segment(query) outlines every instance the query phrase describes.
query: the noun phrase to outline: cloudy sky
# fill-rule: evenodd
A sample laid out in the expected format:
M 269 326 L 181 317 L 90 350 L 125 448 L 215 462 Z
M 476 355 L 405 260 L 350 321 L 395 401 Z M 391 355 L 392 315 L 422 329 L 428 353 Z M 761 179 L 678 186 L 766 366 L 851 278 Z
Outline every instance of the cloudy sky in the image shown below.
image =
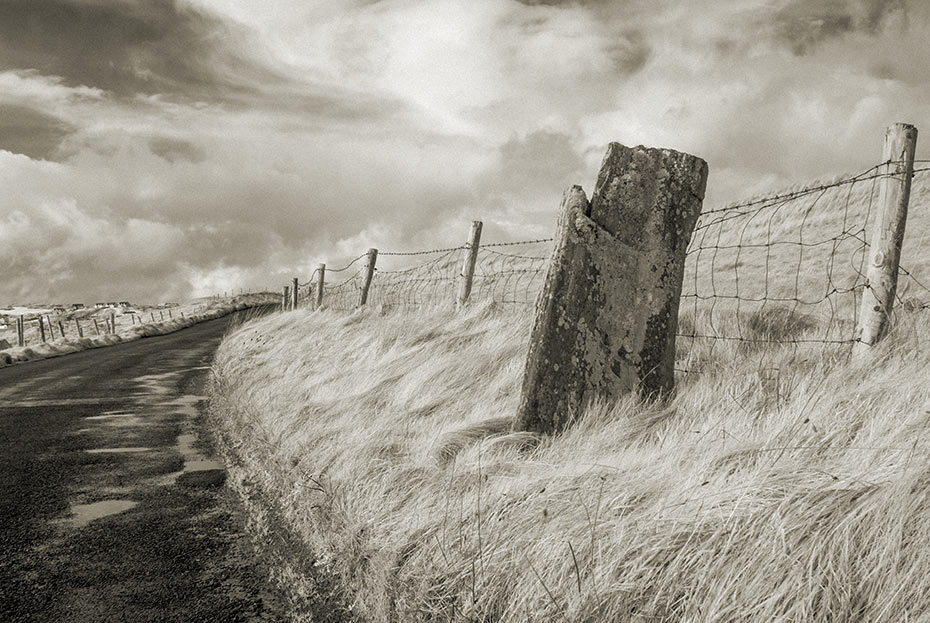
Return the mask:
M 880 160 L 884 127 L 900 120 L 930 131 L 930 1 L 917 0 L 0 0 L 0 304 L 110 300 L 162 301 L 242 288 L 278 287 L 324 260 L 332 265 L 374 246 L 386 251 L 438 247 L 463 243 L 471 219 L 485 220 L 485 241 L 551 236 L 561 191 L 576 182 L 590 192 L 607 142 L 675 148 L 701 156 L 711 165 L 706 206 L 736 200 L 756 192 L 866 168 Z

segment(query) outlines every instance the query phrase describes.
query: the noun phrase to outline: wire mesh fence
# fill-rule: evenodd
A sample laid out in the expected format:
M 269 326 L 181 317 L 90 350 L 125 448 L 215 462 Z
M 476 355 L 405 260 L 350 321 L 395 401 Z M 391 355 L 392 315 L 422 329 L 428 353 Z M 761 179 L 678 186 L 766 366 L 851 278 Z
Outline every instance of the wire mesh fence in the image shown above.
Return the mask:
M 401 309 L 451 304 L 456 301 L 468 245 L 456 247 L 416 251 L 379 251 L 368 294 L 367 304 L 392 309 Z M 479 302 L 489 301 L 512 308 L 532 308 L 544 280 L 553 238 L 479 245 L 472 287 L 469 300 Z M 358 257 L 340 269 L 325 269 L 324 304 L 327 309 L 338 311 L 350 311 L 358 307 L 367 265 L 367 254 Z M 318 272 L 314 271 L 309 280 L 299 284 L 301 304 L 313 306 L 316 301 Z
M 341 311 L 351 311 L 357 307 L 361 285 L 362 274 L 365 268 L 365 261 L 367 254 L 362 254 L 349 262 L 346 266 L 336 269 L 327 268 L 326 275 L 335 281 L 325 285 L 326 306 L 330 309 Z
M 855 341 L 856 316 L 865 282 L 866 230 L 877 196 L 880 165 L 856 175 L 829 183 L 704 212 L 697 223 L 688 251 L 681 301 L 678 335 L 680 367 L 693 370 L 701 359 L 710 359 L 719 342 L 734 342 L 743 352 L 767 343 L 820 346 L 850 344 Z
M 455 300 L 458 277 L 465 253 L 465 247 L 450 248 L 411 252 L 388 252 L 379 254 L 379 265 L 373 276 L 369 293 L 369 303 L 393 309 L 448 304 Z
M 553 241 L 551 238 L 510 243 L 502 243 L 482 245 L 479 249 L 474 280 L 473 292 L 478 300 L 490 300 L 505 306 L 515 308 L 532 308 L 538 294 L 544 283 Z
M 855 175 L 702 212 L 696 225 L 687 252 L 678 328 L 678 369 L 687 372 L 701 370 L 701 362 L 712 360 L 714 348 L 734 348 L 743 353 L 761 352 L 766 344 L 788 345 L 796 349 L 846 352 L 857 339 L 858 315 L 863 289 L 867 287 L 868 231 L 878 204 L 882 177 L 888 177 L 894 163 L 884 162 Z M 379 253 L 368 296 L 368 304 L 394 309 L 454 303 L 469 245 L 457 247 L 419 251 Z M 515 311 L 532 309 L 545 280 L 553 238 L 478 245 L 470 301 L 490 301 Z M 325 308 L 350 312 L 358 306 L 366 265 L 366 255 L 360 255 L 343 268 L 326 271 Z M 901 267 L 897 304 L 910 309 L 930 308 L 930 276 L 910 270 L 905 260 Z M 917 199 L 930 201 L 930 161 L 915 162 L 914 192 Z M 308 300 L 315 297 L 314 277 L 307 286 Z

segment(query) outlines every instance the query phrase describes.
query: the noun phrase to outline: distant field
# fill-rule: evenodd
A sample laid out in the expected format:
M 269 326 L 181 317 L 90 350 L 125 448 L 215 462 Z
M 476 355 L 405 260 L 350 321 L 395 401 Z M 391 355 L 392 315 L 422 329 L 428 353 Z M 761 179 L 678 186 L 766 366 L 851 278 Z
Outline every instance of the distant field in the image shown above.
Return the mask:
M 18 362 L 44 358 L 112 344 L 147 336 L 164 334 L 235 310 L 262 304 L 279 302 L 279 295 L 268 293 L 257 293 L 223 298 L 200 299 L 185 304 L 168 307 L 143 306 L 126 309 L 82 309 L 61 313 L 52 310 L 21 308 L 0 310 L 0 317 L 7 318 L 6 327 L 0 331 L 0 336 L 7 344 L 0 342 L 0 366 Z M 25 347 L 18 347 L 15 316 L 22 316 L 25 320 Z M 43 342 L 38 319 L 41 314 L 46 334 Z M 115 331 L 108 331 L 111 313 Z
M 854 325 L 855 290 L 829 310 L 804 308 L 803 301 L 858 284 L 862 241 L 841 232 L 857 232 L 869 215 L 866 188 L 857 183 L 848 199 L 824 195 L 814 206 L 796 201 L 737 230 L 710 230 L 689 257 L 685 294 L 736 294 L 738 274 L 740 299 L 684 298 L 682 330 L 748 337 L 744 340 L 680 338 L 678 391 L 668 403 L 641 404 L 633 398 L 594 407 L 566 433 L 549 439 L 511 431 L 533 315 L 530 306 L 495 303 L 491 293 L 460 312 L 443 303 L 381 301 L 358 313 L 294 311 L 250 323 L 227 337 L 216 358 L 211 412 L 231 467 L 229 481 L 253 510 L 256 527 L 285 543 L 295 533 L 323 570 L 339 579 L 342 598 L 366 621 L 922 621 L 930 610 L 930 409 L 930 310 L 899 304 L 895 329 L 869 362 L 849 362 L 849 343 L 817 344 L 826 334 L 845 338 Z M 930 301 L 919 281 L 927 282 L 930 187 L 925 172 L 915 182 L 902 265 L 915 276 L 902 281 L 901 300 Z M 281 580 L 299 600 L 320 593 L 319 579 L 299 576 L 284 565 Z M 760 295 L 786 299 L 755 308 L 741 298 Z M 291 546 L 283 546 L 277 554 L 285 564 Z M 791 244 L 750 246 L 780 240 Z
M 66 338 L 77 337 L 76 319 L 86 337 L 106 333 L 108 322 L 112 313 L 117 334 L 137 324 L 164 321 L 194 315 L 232 298 L 216 299 L 208 296 L 181 304 L 161 305 L 132 305 L 125 307 L 107 307 L 100 309 L 90 307 L 74 310 L 57 311 L 51 308 L 41 308 L 13 307 L 0 310 L 0 339 L 5 339 L 12 345 L 16 345 L 16 331 L 15 316 L 23 316 L 26 321 L 26 346 L 34 346 L 42 342 L 37 317 L 42 316 L 46 322 L 46 339 L 52 341 L 51 333 L 55 334 L 55 339 L 61 339 L 59 323 L 63 326 Z M 52 329 L 48 330 L 48 322 L 52 323 Z

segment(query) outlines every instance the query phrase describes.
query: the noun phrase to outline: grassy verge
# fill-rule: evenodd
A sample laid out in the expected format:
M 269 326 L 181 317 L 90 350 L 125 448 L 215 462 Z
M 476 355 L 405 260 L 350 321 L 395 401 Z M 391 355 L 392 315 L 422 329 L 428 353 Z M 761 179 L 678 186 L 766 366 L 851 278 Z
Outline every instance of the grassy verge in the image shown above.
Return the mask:
M 578 621 L 909 620 L 930 610 L 930 385 L 923 382 L 930 372 L 925 314 L 905 315 L 869 364 L 850 362 L 840 352 L 814 353 L 773 346 L 760 366 L 758 352 L 718 346 L 704 373 L 684 376 L 673 401 L 643 406 L 632 399 L 594 407 L 568 433 L 547 440 L 508 431 L 517 401 L 531 316 L 500 313 L 485 305 L 459 313 L 438 309 L 406 314 L 289 312 L 247 324 L 227 337 L 215 361 L 212 414 L 228 452 L 235 457 L 234 483 L 245 497 L 259 499 L 314 557 L 314 568 L 337 577 L 352 614 L 368 621 Z M 296 595 L 311 593 L 317 580 L 292 570 L 284 580 Z
M 148 322 L 121 328 L 117 333 L 88 336 L 82 338 L 68 337 L 37 344 L 0 350 L 0 367 L 40 359 L 44 359 L 158 335 L 164 335 L 209 320 L 221 317 L 240 310 L 263 304 L 280 302 L 280 295 L 258 293 L 237 296 L 213 301 L 195 313 L 190 313 L 186 316 L 172 319 Z

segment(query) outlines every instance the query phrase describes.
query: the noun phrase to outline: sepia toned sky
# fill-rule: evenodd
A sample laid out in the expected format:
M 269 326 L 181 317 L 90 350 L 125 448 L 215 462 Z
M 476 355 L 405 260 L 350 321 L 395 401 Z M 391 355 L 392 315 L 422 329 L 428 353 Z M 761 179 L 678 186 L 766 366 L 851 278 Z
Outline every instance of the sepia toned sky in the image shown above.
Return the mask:
M 294 275 L 304 280 L 318 262 L 338 263 L 376 246 L 383 251 L 433 248 L 463 243 L 471 219 L 484 219 L 486 242 L 551 236 L 562 189 L 578 182 L 590 193 L 607 142 L 674 148 L 706 158 L 710 166 L 706 206 L 737 200 L 758 192 L 867 168 L 880 160 L 884 128 L 901 120 L 930 133 L 930 1 L 916 0 L 264 0 L 0 0 L 0 304 L 113 300 L 157 302 L 232 290 L 283 286 Z M 930 153 L 929 134 L 918 139 L 918 158 Z

